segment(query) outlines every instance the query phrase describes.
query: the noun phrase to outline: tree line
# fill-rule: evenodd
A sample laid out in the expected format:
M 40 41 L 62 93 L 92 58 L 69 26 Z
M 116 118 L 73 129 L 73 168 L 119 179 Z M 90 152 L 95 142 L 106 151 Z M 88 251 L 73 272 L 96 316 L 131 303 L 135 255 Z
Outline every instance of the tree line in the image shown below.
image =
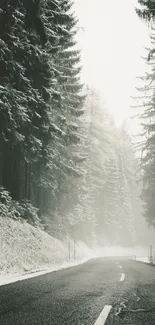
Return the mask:
M 52 235 L 61 238 L 66 235 L 71 235 L 78 239 L 85 240 L 89 245 L 95 243 L 132 244 L 135 239 L 135 215 L 140 212 L 141 201 L 138 196 L 140 190 L 137 186 L 135 172 L 137 165 L 135 159 L 132 141 L 125 127 L 117 128 L 112 118 L 101 103 L 99 96 L 94 90 L 82 85 L 80 75 L 81 70 L 80 51 L 76 49 L 77 18 L 73 10 L 72 0 L 48 0 L 44 1 L 34 0 L 24 1 L 12 0 L 8 1 L 2 0 L 0 4 L 0 147 L 0 213 L 3 217 L 8 216 L 16 218 L 21 217 L 31 223 L 41 226 Z
M 144 215 L 147 222 L 149 226 L 155 228 L 155 213 L 154 215 L 155 207 L 155 90 L 154 92 L 155 86 L 154 80 L 155 70 L 154 71 L 155 63 L 155 59 L 154 55 L 155 51 L 155 2 L 152 0 L 148 1 L 144 0 L 137 0 L 140 6 L 135 10 L 140 18 L 148 23 L 149 23 L 150 30 L 151 48 L 147 50 L 147 54 L 145 60 L 147 67 L 147 71 L 143 79 L 143 86 L 140 90 L 140 95 L 141 99 L 139 104 L 140 110 L 140 120 L 142 127 L 142 136 L 141 153 L 142 151 L 141 160 L 142 179 L 143 185 L 142 194 L 141 196 L 143 201 L 144 211 Z
M 64 0 L 60 1 L 45 1 L 41 2 L 41 19 L 39 14 L 39 18 L 45 31 L 47 40 L 46 46 L 42 46 L 43 41 L 36 28 L 34 21 L 38 15 L 37 8 L 40 4 L 40 1 L 21 1 L 1 1 L 1 16 L 0 41 L 1 45 L 0 56 L 0 110 L 1 114 L 0 121 L 0 146 L 1 150 L 0 161 L 0 185 L 7 190 L 14 201 L 26 201 L 37 207 L 40 217 L 48 208 L 48 201 L 57 197 L 67 173 L 72 172 L 76 174 L 75 157 L 70 148 L 79 141 L 78 127 L 76 123 L 77 117 L 83 113 L 82 107 L 84 97 L 81 92 L 82 88 L 79 76 L 80 70 L 80 52 L 74 49 L 75 41 L 77 19 L 72 9 L 72 2 Z

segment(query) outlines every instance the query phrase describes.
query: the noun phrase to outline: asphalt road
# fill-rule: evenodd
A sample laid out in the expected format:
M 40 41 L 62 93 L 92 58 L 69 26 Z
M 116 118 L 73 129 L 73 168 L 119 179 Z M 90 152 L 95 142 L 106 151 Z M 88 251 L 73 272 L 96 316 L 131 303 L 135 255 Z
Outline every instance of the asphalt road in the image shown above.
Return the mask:
M 81 265 L 57 272 L 52 273 L 27 280 L 25 280 L 0 287 L 0 325 L 7 325 L 83 325 L 155 325 L 155 267 L 142 263 L 119 258 L 111 259 L 98 258 L 89 261 L 85 264 Z M 107 315 L 103 315 L 108 307 Z

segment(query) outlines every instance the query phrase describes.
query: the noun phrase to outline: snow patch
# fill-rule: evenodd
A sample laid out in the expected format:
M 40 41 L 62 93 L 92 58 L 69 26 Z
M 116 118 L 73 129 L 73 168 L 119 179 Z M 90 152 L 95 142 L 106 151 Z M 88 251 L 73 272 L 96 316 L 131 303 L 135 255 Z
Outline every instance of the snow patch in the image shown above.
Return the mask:
M 85 262 L 87 260 L 93 256 L 92 250 L 88 248 L 83 242 L 77 242 L 75 247 L 76 259 L 74 262 L 74 243 L 70 238 L 63 241 L 58 240 L 41 230 L 32 226 L 25 221 L 13 220 L 14 219 L 0 217 L 0 285 L 18 281 L 48 273 Z M 69 256 L 69 241 L 70 243 L 70 259 Z
M 62 263 L 64 264 L 60 267 L 61 266 L 50 268 L 50 267 L 45 270 L 41 271 L 33 272 L 22 275 L 12 274 L 8 275 L 4 275 L 0 276 L 0 286 L 1 286 L 12 283 L 24 280 L 35 277 L 50 273 L 54 272 L 55 271 L 59 271 L 68 268 L 78 265 L 82 264 L 88 261 L 89 260 L 88 258 L 77 262 L 71 263 Z
M 140 261 L 143 262 L 151 264 L 150 263 L 150 262 L 148 258 L 149 257 L 136 257 L 136 261 Z

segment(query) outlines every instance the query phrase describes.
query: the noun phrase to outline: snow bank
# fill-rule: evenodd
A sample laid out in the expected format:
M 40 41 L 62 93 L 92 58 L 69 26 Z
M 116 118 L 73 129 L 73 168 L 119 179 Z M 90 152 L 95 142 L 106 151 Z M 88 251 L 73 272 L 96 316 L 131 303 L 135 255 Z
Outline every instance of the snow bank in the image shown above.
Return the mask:
M 149 260 L 150 250 L 150 246 L 146 247 L 136 247 L 134 250 L 134 256 L 135 254 L 134 258 L 137 262 L 138 261 L 144 262 L 150 264 L 150 258 Z M 153 261 L 151 262 L 155 263 L 155 255 L 154 248 L 153 246 L 152 256 L 153 254 L 152 258 L 153 256 Z
M 6 283 L 13 282 L 13 278 L 18 279 L 25 274 L 30 274 L 34 276 L 36 271 L 44 273 L 50 272 L 54 270 L 73 265 L 89 259 L 92 255 L 91 250 L 82 243 L 78 242 L 75 247 L 76 261 L 75 263 L 73 258 L 74 252 L 74 248 L 73 241 L 69 239 L 63 242 L 52 237 L 43 231 L 35 228 L 24 221 L 18 221 L 8 218 L 4 218 L 0 217 L 0 283 Z M 70 242 L 70 260 L 69 257 L 69 240 Z
M 150 259 L 147 257 L 136 257 L 135 260 L 138 261 L 150 264 Z M 155 265 L 155 258 L 154 256 L 152 263 L 153 264 Z
M 150 264 L 149 258 L 147 257 L 136 257 L 135 260 L 137 261 L 146 262 L 144 263 L 149 263 Z

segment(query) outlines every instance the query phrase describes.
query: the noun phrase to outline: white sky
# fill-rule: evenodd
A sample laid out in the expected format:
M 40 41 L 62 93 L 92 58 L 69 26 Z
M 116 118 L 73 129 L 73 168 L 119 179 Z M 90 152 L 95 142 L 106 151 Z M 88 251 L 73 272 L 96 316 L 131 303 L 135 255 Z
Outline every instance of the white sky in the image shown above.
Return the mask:
M 84 81 L 90 85 L 94 85 L 101 93 L 106 106 L 114 116 L 116 123 L 120 124 L 124 119 L 134 115 L 134 111 L 130 107 L 133 103 L 130 97 L 135 95 L 135 87 L 137 83 L 136 77 L 144 75 L 146 68 L 143 59 L 140 57 L 144 55 L 144 47 L 149 46 L 149 32 L 147 26 L 138 18 L 133 7 L 137 5 L 137 0 L 79 0 L 75 0 L 75 9 L 76 13 L 79 18 L 79 26 L 84 27 L 85 31 L 79 31 L 78 36 L 78 40 L 82 53 L 83 77 Z M 136 125 L 133 121 L 130 127 L 133 128 L 133 132 L 135 132 Z

